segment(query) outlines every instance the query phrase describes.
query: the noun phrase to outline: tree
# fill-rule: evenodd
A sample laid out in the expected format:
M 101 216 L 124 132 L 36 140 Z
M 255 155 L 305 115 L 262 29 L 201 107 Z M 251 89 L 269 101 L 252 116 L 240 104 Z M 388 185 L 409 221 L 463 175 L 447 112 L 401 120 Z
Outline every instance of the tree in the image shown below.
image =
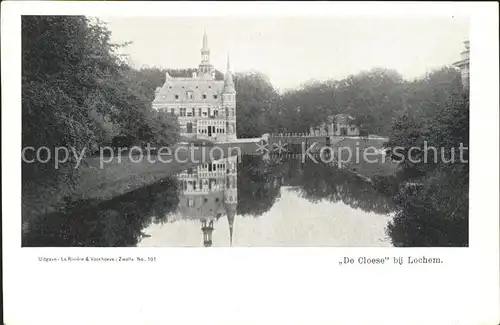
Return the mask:
M 153 111 L 147 115 L 147 127 L 145 127 L 144 132 L 140 136 L 142 141 L 149 142 L 154 142 L 154 144 L 162 146 L 169 146 L 174 144 L 178 142 L 180 133 L 180 129 L 177 117 L 171 114 L 164 111 Z
M 399 178 L 401 182 L 399 193 L 394 197 L 399 209 L 394 219 L 388 226 L 388 232 L 395 246 L 468 246 L 468 201 L 469 179 L 468 152 L 459 148 L 469 148 L 469 95 L 461 86 L 458 72 L 447 67 L 430 74 L 421 80 L 414 81 L 409 89 L 409 105 L 407 113 L 395 123 L 387 146 L 392 148 L 399 147 L 404 153 Z M 409 162 L 409 151 L 412 147 L 418 149 L 410 158 L 421 160 L 416 162 Z M 437 153 L 436 158 L 433 151 L 427 150 L 427 161 L 424 154 L 425 146 L 436 149 Z
M 234 80 L 237 94 L 236 109 L 238 122 L 237 125 L 237 136 L 244 138 L 261 136 L 264 133 L 272 131 L 272 120 L 269 119 L 272 112 L 276 106 L 278 98 L 278 94 L 266 76 L 257 72 L 250 72 L 236 74 Z
M 311 126 L 316 126 L 326 121 L 327 117 L 342 113 L 346 113 L 354 117 L 353 123 L 363 131 L 368 133 L 384 135 L 388 134 L 394 119 L 402 114 L 404 106 L 404 81 L 401 75 L 395 71 L 382 69 L 372 69 L 372 70 L 349 76 L 341 80 L 330 80 L 322 82 L 310 81 L 298 89 L 286 92 L 281 98 L 279 105 L 279 112 L 277 122 L 278 128 L 286 132 L 307 132 Z
M 112 136 L 123 135 L 141 141 L 152 134 L 159 137 L 160 142 L 169 142 L 175 140 L 178 130 L 173 123 L 153 112 L 151 106 L 155 90 L 161 81 L 156 76 L 162 71 L 158 69 L 144 69 L 137 71 L 126 64 L 116 50 L 127 44 L 113 44 L 110 40 L 110 32 L 103 23 L 98 20 L 80 16 L 22 16 L 22 137 L 23 147 L 32 146 L 36 148 L 45 146 L 53 150 L 57 147 L 74 148 L 79 151 L 85 148 L 111 144 Z M 40 178 L 45 174 L 47 179 L 55 179 L 62 173 L 51 168 L 51 164 L 23 163 L 23 180 Z M 170 127 L 166 131 L 170 140 L 165 140 L 165 134 L 158 131 L 159 126 Z

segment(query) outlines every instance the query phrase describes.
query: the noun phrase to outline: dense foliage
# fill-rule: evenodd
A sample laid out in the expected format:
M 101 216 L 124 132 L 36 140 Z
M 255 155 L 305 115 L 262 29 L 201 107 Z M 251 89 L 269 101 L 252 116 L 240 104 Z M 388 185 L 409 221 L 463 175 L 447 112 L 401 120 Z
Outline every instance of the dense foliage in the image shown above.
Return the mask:
M 22 147 L 31 146 L 38 148 L 45 146 L 53 150 L 57 146 L 76 149 L 79 153 L 84 148 L 94 150 L 101 145 L 110 145 L 113 137 L 119 135 L 129 136 L 137 143 L 153 140 L 166 144 L 174 143 L 178 136 L 175 117 L 155 113 L 150 106 L 158 80 L 150 79 L 150 71 L 138 71 L 127 65 L 118 53 L 118 49 L 122 46 L 110 42 L 110 32 L 100 21 L 81 16 L 22 16 Z M 24 177 L 29 179 L 36 172 L 36 177 L 40 177 L 42 172 L 54 172 L 49 168 L 43 168 L 45 164 L 23 164 Z
M 387 146 L 391 149 L 398 147 L 403 148 L 404 157 L 401 163 L 402 169 L 398 176 L 403 185 L 395 198 L 400 210 L 388 228 L 388 232 L 396 246 L 468 246 L 469 161 L 469 97 L 467 89 L 463 89 L 455 71 L 444 69 L 430 75 L 415 85 L 411 103 L 407 113 L 394 123 Z M 389 150 L 395 159 L 402 159 L 396 156 L 394 150 Z

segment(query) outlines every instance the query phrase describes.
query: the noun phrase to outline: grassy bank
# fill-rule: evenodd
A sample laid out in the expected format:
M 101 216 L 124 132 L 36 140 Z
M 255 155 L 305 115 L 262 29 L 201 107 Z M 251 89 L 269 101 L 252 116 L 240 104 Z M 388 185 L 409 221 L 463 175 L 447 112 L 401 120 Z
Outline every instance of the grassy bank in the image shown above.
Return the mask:
M 69 182 L 55 182 L 48 180 L 35 179 L 23 182 L 22 195 L 22 220 L 24 224 L 36 216 L 54 211 L 54 206 L 66 196 L 76 199 L 93 199 L 104 200 L 111 199 L 173 175 L 191 167 L 236 154 L 238 150 L 243 154 L 250 154 L 255 153 L 255 143 L 241 143 L 231 144 L 216 144 L 211 148 L 196 148 L 190 152 L 187 146 L 175 146 L 171 148 L 172 155 L 159 157 L 155 155 L 151 155 L 149 160 L 145 157 L 139 161 L 137 155 L 130 157 L 127 153 L 121 156 L 107 157 L 101 161 L 101 157 L 92 157 L 86 158 L 75 172 L 76 180 L 73 185 Z M 177 159 L 173 156 L 177 148 Z M 62 169 L 62 173 L 69 172 Z

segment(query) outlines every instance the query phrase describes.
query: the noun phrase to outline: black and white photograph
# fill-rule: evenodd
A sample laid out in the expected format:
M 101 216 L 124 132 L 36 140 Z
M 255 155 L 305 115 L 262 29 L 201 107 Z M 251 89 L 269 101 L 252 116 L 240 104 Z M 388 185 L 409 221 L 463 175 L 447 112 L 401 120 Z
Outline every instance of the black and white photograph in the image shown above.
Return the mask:
M 53 16 L 22 16 L 22 223 L 24 247 L 82 246 L 86 247 L 171 246 L 350 246 L 468 247 L 469 153 L 469 75 L 470 57 L 469 20 L 458 17 L 400 19 L 360 18 L 325 19 L 291 18 L 197 18 Z
M 2 244 L 4 325 L 167 325 L 277 325 L 383 324 L 388 325 L 496 325 L 500 323 L 499 170 L 499 36 L 498 3 L 421 2 L 137 1 L 5 1 L 1 3 L 2 101 Z

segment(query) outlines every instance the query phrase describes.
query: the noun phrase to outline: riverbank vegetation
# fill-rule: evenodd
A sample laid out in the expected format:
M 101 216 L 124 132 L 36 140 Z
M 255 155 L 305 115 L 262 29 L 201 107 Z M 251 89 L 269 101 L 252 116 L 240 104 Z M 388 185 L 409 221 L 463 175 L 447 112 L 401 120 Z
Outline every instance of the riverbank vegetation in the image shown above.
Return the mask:
M 22 142 L 23 148 L 30 146 L 35 148 L 48 147 L 53 153 L 56 147 L 74 148 L 79 152 L 84 148 L 90 148 L 89 152 L 103 145 L 111 145 L 113 137 L 120 136 L 131 138 L 134 142 L 151 141 L 166 145 L 176 143 L 178 135 L 178 126 L 174 116 L 152 110 L 151 105 L 155 88 L 146 74 L 129 66 L 118 53 L 118 49 L 126 44 L 118 45 L 110 42 L 110 32 L 102 22 L 81 16 L 22 16 Z M 51 164 L 23 163 L 23 181 L 46 176 L 49 180 L 62 174 L 47 166 Z M 30 160 L 35 157 L 34 151 L 26 151 L 26 158 Z M 70 157 L 69 165 L 75 161 Z

